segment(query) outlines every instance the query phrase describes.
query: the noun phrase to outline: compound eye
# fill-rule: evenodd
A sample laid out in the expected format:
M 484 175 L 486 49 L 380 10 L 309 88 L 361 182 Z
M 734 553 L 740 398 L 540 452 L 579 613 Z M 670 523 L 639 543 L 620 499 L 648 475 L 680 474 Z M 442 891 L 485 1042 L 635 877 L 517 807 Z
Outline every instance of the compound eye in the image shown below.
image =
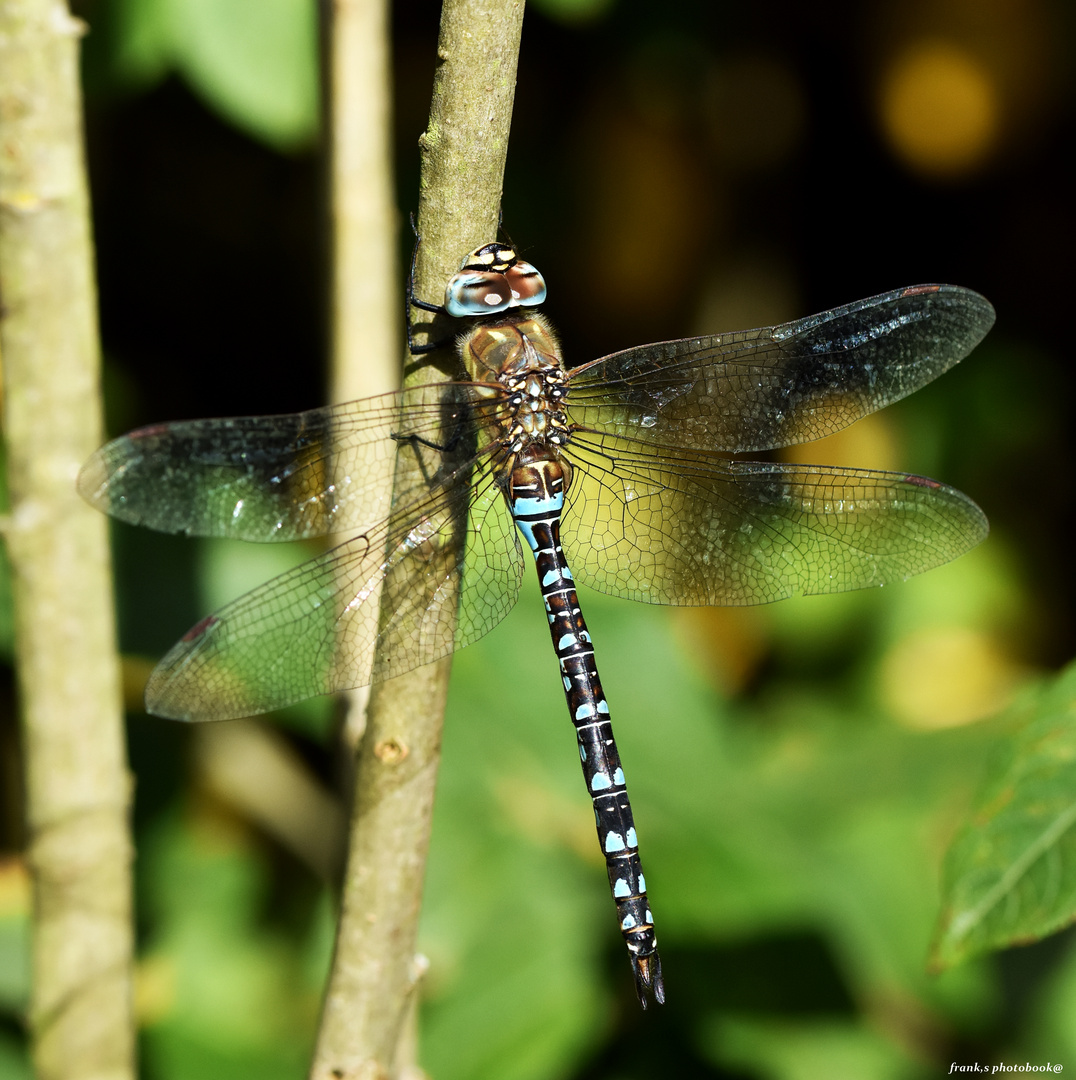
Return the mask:
M 505 274 L 489 272 L 463 271 L 451 277 L 446 288 L 444 307 L 448 314 L 454 317 L 471 317 L 492 314 L 504 311 L 517 304 L 512 295 L 512 290 Z
M 460 270 L 449 281 L 446 287 L 444 307 L 448 314 L 454 317 L 475 317 L 497 313 L 519 306 L 536 306 L 544 302 L 546 295 L 546 286 L 543 278 L 533 265 L 519 259 L 514 250 L 499 243 L 490 243 L 474 250 L 464 259 Z
M 538 306 L 546 300 L 546 285 L 543 277 L 533 264 L 517 259 L 515 265 L 506 270 L 504 275 L 508 282 L 512 291 L 515 304 L 519 306 Z

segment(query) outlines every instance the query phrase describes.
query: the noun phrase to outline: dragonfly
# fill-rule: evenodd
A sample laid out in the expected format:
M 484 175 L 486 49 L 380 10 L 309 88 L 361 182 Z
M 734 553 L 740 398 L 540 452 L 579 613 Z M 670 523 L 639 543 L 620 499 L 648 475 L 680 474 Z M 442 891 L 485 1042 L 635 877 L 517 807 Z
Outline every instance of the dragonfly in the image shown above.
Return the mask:
M 462 378 L 295 414 L 158 423 L 104 445 L 83 468 L 78 483 L 85 498 L 117 519 L 171 533 L 273 542 L 347 533 L 346 541 L 238 598 L 192 627 L 162 659 L 145 688 L 148 712 L 185 721 L 220 720 L 261 713 L 305 699 L 405 674 L 473 642 L 497 626 L 516 600 L 531 549 L 616 910 L 641 1005 L 666 1000 L 661 962 L 624 772 L 575 582 L 624 599 L 670 605 L 753 605 L 793 596 L 884 586 L 945 563 L 984 540 L 989 526 L 978 505 L 952 487 L 916 474 L 743 459 L 828 435 L 924 386 L 969 354 L 995 320 L 990 302 L 965 287 L 931 284 L 902 288 L 778 326 L 643 345 L 568 369 L 549 321 L 537 309 L 546 299 L 546 281 L 511 246 L 493 241 L 470 252 L 446 287 L 443 304 L 411 299 L 413 306 L 462 320 L 457 348 Z

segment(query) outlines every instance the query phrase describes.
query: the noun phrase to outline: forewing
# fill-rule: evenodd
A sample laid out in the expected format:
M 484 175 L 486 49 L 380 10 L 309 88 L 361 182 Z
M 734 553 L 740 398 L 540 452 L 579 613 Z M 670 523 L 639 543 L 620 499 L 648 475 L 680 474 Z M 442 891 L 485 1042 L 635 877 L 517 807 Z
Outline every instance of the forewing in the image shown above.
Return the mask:
M 198 624 L 173 647 L 152 674 L 146 691 L 147 709 L 158 715 L 189 721 L 219 720 L 260 713 L 314 696 L 363 685 L 400 674 L 443 657 L 484 635 L 503 618 L 517 597 L 523 565 L 511 518 L 499 490 L 486 481 L 472 491 L 466 483 L 395 514 L 386 522 L 246 594 Z M 462 543 L 458 529 L 463 519 L 468 522 Z
M 572 371 L 567 407 L 571 421 L 593 431 L 684 448 L 731 452 L 763 451 L 823 437 L 915 391 L 957 363 L 979 343 L 994 321 L 994 309 L 983 297 L 967 289 L 945 285 L 924 285 L 898 290 L 775 327 L 647 345 L 612 354 Z
M 578 470 L 562 525 L 563 544 L 576 580 L 600 591 L 634 600 L 677 605 L 752 605 L 801 594 L 842 592 L 900 581 L 958 557 L 986 537 L 987 521 L 977 505 L 955 489 L 918 476 L 869 470 L 733 461 L 714 455 L 669 450 L 660 454 L 614 438 L 584 437 L 569 444 L 570 457 L 586 468 Z
M 388 516 L 396 461 L 401 454 L 417 459 L 417 468 L 399 471 L 415 477 L 410 488 L 397 493 L 396 506 L 421 500 L 444 477 L 446 450 L 474 438 L 474 416 L 467 384 L 438 384 L 296 414 L 187 421 L 152 425 L 114 440 L 96 452 L 79 474 L 79 490 L 88 501 L 120 520 L 166 532 L 261 541 L 298 539 L 370 527 Z

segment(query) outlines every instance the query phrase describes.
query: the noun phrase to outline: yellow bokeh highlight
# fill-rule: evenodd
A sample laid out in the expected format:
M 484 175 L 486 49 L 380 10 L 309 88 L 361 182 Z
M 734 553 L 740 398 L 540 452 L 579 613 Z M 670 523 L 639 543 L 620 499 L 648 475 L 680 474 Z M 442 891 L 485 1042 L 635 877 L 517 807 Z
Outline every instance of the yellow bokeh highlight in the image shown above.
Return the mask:
M 998 89 L 990 71 L 968 51 L 950 42 L 929 39 L 917 41 L 898 53 L 883 76 L 880 99 L 882 129 L 893 151 L 910 169 L 935 177 L 956 177 L 972 172 L 988 159 L 998 140 L 1001 117 Z
M 29 873 L 24 860 L 17 856 L 0 856 L 0 919 L 15 917 L 30 917 L 31 891 Z
M 881 687 L 884 703 L 897 719 L 909 727 L 924 730 L 959 726 L 996 714 L 1008 704 L 1027 672 L 999 649 L 989 635 L 972 628 L 951 625 L 926 627 L 908 634 L 893 646 L 882 660 Z
M 854 423 L 826 437 L 808 442 L 794 444 L 779 451 L 781 460 L 792 464 L 827 465 L 845 468 L 866 468 L 895 471 L 901 468 L 902 450 L 899 437 L 887 415 L 875 413 L 863 417 Z M 849 409 L 860 407 L 857 402 Z
M 177 987 L 178 975 L 176 958 L 167 952 L 157 951 L 140 961 L 135 969 L 134 994 L 134 1010 L 140 1024 L 148 1026 L 164 1021 L 172 1015 L 177 1005 Z

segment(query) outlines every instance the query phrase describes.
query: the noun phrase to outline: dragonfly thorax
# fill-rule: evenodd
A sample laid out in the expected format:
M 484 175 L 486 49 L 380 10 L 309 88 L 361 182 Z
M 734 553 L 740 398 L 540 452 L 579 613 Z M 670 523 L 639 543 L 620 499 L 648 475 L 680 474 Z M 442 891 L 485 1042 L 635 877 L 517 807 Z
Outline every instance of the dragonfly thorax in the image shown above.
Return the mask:
M 511 452 L 518 453 L 531 444 L 538 443 L 562 446 L 570 440 L 570 429 L 563 404 L 567 395 L 566 378 L 564 371 L 559 366 L 535 370 L 501 380 L 508 394 L 506 404 L 507 408 L 505 442 Z
M 531 371 L 562 367 L 560 346 L 551 328 L 540 314 L 508 313 L 497 320 L 476 324 L 460 341 L 461 359 L 474 380 L 487 382 L 500 381 Z
M 478 324 L 460 343 L 461 359 L 476 382 L 486 386 L 478 394 L 499 399 L 493 434 L 509 453 L 517 453 L 532 442 L 558 446 L 568 443 L 570 429 L 564 407 L 568 390 L 566 374 L 561 365 L 558 342 L 543 318 L 516 314 L 494 322 Z

